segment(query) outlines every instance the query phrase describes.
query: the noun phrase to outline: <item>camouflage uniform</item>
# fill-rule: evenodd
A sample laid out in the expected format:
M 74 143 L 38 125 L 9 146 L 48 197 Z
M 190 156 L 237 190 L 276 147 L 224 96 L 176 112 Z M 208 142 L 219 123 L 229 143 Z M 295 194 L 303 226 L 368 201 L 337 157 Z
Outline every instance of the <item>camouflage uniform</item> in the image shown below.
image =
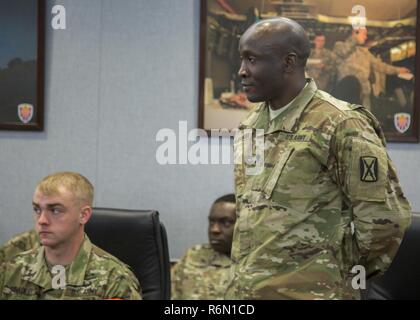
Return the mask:
M 36 231 L 33 229 L 16 235 L 0 248 L 0 266 L 4 262 L 11 260 L 15 256 L 19 253 L 36 248 L 40 246 L 38 235 Z
M 334 79 L 336 70 L 335 60 L 336 58 L 335 54 L 332 51 L 325 48 L 319 50 L 313 49 L 311 52 L 310 58 L 308 61 L 307 69 L 307 73 L 310 77 L 315 79 L 319 89 L 330 92 L 332 80 Z M 309 64 L 310 59 L 319 59 L 324 66 L 324 68 L 318 68 L 314 66 L 316 65 Z
M 184 257 L 172 268 L 172 300 L 216 300 L 223 299 L 226 289 L 228 283 L 231 261 L 229 257 L 223 254 L 217 252 L 208 244 L 198 245 L 188 250 Z
M 354 265 L 364 265 L 368 277 L 386 271 L 398 249 L 405 230 L 410 223 L 411 208 L 402 191 L 393 165 L 387 154 L 382 132 L 376 119 L 365 108 L 340 101 L 318 89 L 312 79 L 285 112 L 270 122 L 267 104 L 260 104 L 241 125 L 235 138 L 235 178 L 237 202 L 237 219 L 233 238 L 231 280 L 227 290 L 226 299 L 359 299 L 359 292 L 351 288 L 351 270 Z M 250 166 L 244 160 L 249 144 L 243 142 L 242 137 L 246 128 L 264 129 L 265 136 L 264 169 L 260 175 L 247 175 L 245 169 Z
M 116 258 L 91 243 L 86 235 L 82 245 L 73 263 L 66 270 L 66 287 L 62 289 L 53 289 L 53 277 L 44 256 L 44 247 L 42 247 L 21 253 L 0 267 L 0 299 L 32 300 L 41 299 L 49 300 L 54 299 L 85 299 L 89 300 L 108 299 L 141 299 L 141 293 L 138 281 L 128 267 Z
M 370 76 L 376 72 L 392 75 L 397 75 L 399 72 L 399 68 L 385 63 L 379 58 L 377 58 L 370 52 L 368 48 L 357 45 L 356 39 L 350 38 L 344 42 L 337 42 L 334 48 L 334 52 L 340 61 L 338 64 L 338 77 L 337 82 L 348 76 L 354 76 L 359 80 L 361 87 L 363 105 L 370 110 L 371 106 L 370 96 L 372 91 L 371 86 Z

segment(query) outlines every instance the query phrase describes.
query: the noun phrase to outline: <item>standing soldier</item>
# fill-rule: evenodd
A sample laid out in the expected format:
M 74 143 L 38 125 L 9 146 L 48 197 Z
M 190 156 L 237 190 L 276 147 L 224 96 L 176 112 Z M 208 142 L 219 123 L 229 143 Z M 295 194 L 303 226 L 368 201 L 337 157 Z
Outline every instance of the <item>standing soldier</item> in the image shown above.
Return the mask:
M 410 70 L 404 67 L 398 67 L 384 63 L 381 59 L 374 56 L 364 45 L 367 39 L 367 28 L 361 28 L 359 29 L 354 29 L 351 36 L 345 42 L 337 42 L 334 47 L 334 52 L 339 60 L 337 73 L 337 81 L 340 81 L 346 77 L 351 76 L 356 77 L 360 84 L 361 88 L 361 97 L 362 103 L 366 108 L 371 109 L 371 93 L 372 91 L 370 77 L 374 72 L 384 73 L 390 75 L 395 75 L 407 73 L 410 73 Z
M 360 264 L 368 278 L 384 272 L 392 262 L 411 217 L 411 208 L 401 189 L 394 166 L 387 154 L 383 135 L 377 120 L 366 108 L 341 101 L 318 89 L 313 79 L 305 79 L 305 65 L 310 52 L 310 43 L 303 28 L 292 19 L 280 18 L 262 21 L 250 27 L 241 38 L 239 47 L 241 60 L 240 75 L 245 92 L 250 102 L 261 102 L 241 124 L 235 138 L 235 179 L 238 217 L 236 222 L 232 246 L 232 277 L 226 295 L 227 299 L 357 299 L 361 297 L 358 288 L 352 286 L 353 267 Z M 264 131 L 264 165 L 260 174 L 252 175 L 254 164 L 250 162 L 253 147 Z

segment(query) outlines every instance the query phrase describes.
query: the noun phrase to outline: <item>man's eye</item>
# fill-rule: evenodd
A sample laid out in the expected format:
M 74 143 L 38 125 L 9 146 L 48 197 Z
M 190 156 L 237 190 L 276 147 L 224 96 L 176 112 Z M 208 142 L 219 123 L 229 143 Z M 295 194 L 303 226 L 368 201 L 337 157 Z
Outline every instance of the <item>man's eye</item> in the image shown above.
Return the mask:
M 224 227 L 230 227 L 233 223 L 230 221 L 224 221 L 223 224 Z
M 251 61 L 249 62 L 253 63 L 257 60 L 256 59 L 255 57 L 248 57 L 248 61 Z
M 233 223 L 232 221 L 228 220 L 221 220 L 219 223 L 225 227 L 230 227 Z
M 33 207 L 33 212 L 38 215 L 40 215 L 41 211 L 40 208 Z
M 52 214 L 54 215 L 58 215 L 62 212 L 61 209 L 55 208 L 53 209 L 52 210 Z

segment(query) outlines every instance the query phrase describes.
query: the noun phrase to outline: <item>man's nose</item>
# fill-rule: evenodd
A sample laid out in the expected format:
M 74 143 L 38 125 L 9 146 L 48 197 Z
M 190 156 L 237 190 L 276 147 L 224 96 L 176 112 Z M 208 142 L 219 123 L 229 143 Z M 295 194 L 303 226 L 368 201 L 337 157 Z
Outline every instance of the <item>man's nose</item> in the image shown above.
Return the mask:
M 46 213 L 43 209 L 37 219 L 37 223 L 41 225 L 49 224 L 49 221 Z
M 220 228 L 219 223 L 214 223 L 210 225 L 210 232 L 213 233 L 219 233 L 221 232 Z
M 248 76 L 248 72 L 244 62 L 242 62 L 240 68 L 238 72 L 239 77 L 244 78 Z

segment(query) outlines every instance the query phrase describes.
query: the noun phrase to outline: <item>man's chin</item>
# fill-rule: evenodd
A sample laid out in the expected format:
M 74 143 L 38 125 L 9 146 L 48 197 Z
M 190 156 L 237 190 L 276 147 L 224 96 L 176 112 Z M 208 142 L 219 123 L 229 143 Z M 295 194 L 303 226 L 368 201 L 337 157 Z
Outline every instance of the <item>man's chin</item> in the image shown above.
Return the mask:
M 249 100 L 251 103 L 255 103 L 262 102 L 265 100 L 262 98 L 257 96 L 247 95 L 248 102 Z
M 217 252 L 224 254 L 225 254 L 226 250 L 226 246 L 220 243 L 211 243 L 212 248 Z
M 52 239 L 48 238 L 42 238 L 41 236 L 40 241 L 41 245 L 45 247 L 55 247 L 56 245 L 56 241 Z
M 45 247 L 50 247 L 54 244 L 49 240 L 40 240 L 41 245 Z

